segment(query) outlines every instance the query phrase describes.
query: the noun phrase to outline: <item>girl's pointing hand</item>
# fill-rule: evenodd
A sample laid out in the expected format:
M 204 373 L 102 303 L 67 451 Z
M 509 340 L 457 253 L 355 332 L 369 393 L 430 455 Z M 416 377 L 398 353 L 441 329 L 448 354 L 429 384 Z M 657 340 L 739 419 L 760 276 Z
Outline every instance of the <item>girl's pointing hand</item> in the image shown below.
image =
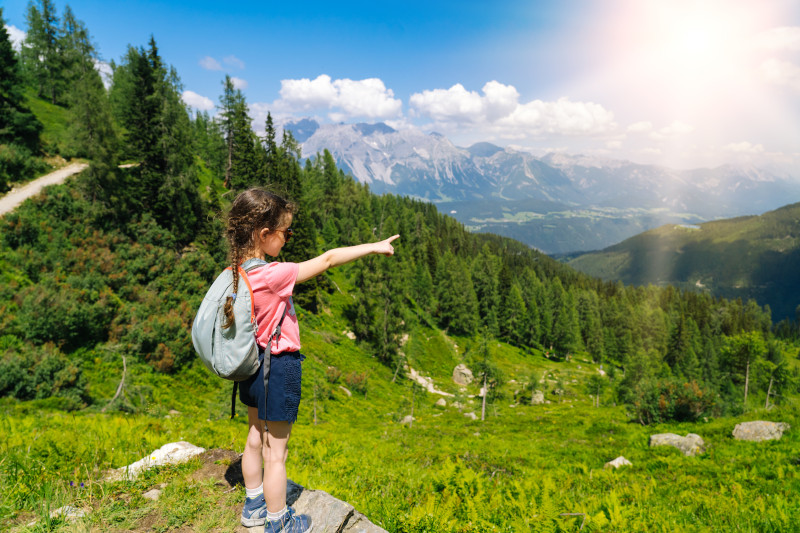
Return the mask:
M 383 255 L 390 256 L 394 254 L 394 248 L 391 243 L 398 238 L 399 238 L 399 234 L 398 234 L 383 240 L 375 243 L 375 248 L 374 253 Z

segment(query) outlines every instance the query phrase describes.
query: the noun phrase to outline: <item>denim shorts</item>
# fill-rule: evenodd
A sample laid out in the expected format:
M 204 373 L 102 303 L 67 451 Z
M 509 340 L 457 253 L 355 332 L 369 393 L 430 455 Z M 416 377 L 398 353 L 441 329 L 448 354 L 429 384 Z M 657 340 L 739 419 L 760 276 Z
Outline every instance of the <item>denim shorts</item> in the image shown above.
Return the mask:
M 296 422 L 301 395 L 302 361 L 306 358 L 299 352 L 285 352 L 280 354 L 270 356 L 270 371 L 269 375 L 266 408 L 264 400 L 265 390 L 263 384 L 263 360 L 257 373 L 246 380 L 239 383 L 239 398 L 246 406 L 258 408 L 258 419 L 263 420 Z

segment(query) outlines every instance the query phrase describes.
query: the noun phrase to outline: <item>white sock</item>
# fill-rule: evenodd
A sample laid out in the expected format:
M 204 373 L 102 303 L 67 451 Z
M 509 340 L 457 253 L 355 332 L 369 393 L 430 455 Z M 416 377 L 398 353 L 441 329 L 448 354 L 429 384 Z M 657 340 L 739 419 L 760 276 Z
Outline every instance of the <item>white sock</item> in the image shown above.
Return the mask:
M 267 520 L 272 521 L 277 520 L 281 518 L 285 515 L 288 510 L 288 507 L 284 507 L 281 511 L 279 511 L 276 513 L 267 512 Z
M 263 482 L 262 485 L 261 485 L 256 488 L 252 489 L 245 487 L 246 493 L 246 497 L 249 499 L 253 499 L 263 494 Z

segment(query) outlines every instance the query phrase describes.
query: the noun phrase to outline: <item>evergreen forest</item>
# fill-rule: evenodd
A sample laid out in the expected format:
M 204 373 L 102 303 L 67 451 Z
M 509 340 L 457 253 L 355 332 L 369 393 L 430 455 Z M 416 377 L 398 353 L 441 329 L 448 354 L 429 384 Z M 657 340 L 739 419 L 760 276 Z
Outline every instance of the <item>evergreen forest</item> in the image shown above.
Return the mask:
M 301 413 L 289 466 L 292 478 L 347 500 L 388 531 L 675 531 L 697 523 L 702 531 L 719 531 L 739 522 L 746 531 L 787 531 L 793 526 L 800 480 L 797 429 L 757 454 L 730 438 L 731 422 L 760 419 L 800 423 L 795 410 L 800 389 L 799 324 L 789 319 L 775 327 L 769 310 L 753 300 L 726 299 L 670 286 L 628 286 L 591 277 L 507 237 L 471 233 L 431 204 L 393 195 L 376 195 L 337 168 L 331 153 L 303 154 L 289 131 L 278 134 L 269 115 L 263 133 L 255 129 L 247 100 L 228 76 L 221 80 L 216 114 L 192 111 L 183 103 L 180 75 L 160 53 L 155 35 L 114 60 L 107 84 L 94 66 L 100 57 L 88 30 L 67 5 L 59 10 L 52 0 L 34 0 L 28 7 L 27 36 L 20 51 L 13 49 L 0 12 L 0 190 L 36 177 L 58 160 L 86 160 L 89 168 L 63 185 L 51 187 L 0 219 L 0 409 L 2 416 L 0 527 L 26 531 L 74 531 L 66 520 L 51 517 L 48 511 L 66 503 L 90 508 L 85 530 L 232 530 L 238 515 L 220 518 L 208 506 L 234 508 L 244 490 L 222 496 L 191 480 L 198 463 L 158 469 L 136 482 L 104 483 L 102 471 L 128 464 L 165 443 L 178 440 L 242 451 L 247 416 L 227 421 L 228 383 L 211 376 L 197 359 L 190 339 L 191 322 L 207 288 L 229 261 L 223 237 L 225 213 L 236 193 L 253 186 L 268 188 L 297 202 L 293 238 L 280 255 L 280 261 L 302 261 L 330 249 L 399 235 L 394 258 L 372 257 L 342 267 L 297 287 L 296 297 L 306 360 Z M 699 433 L 721 442 L 700 459 L 646 448 L 647 433 Z M 438 398 L 411 379 L 412 369 L 422 371 L 456 403 L 482 412 L 479 421 L 434 404 Z M 601 468 L 621 448 L 635 459 L 630 475 Z M 452 383 L 453 367 L 462 362 L 475 372 L 475 384 L 462 389 Z M 140 493 L 155 484 L 168 485 L 163 503 L 146 502 Z M 412 427 L 399 422 L 412 410 Z M 531 405 L 540 391 L 548 403 Z

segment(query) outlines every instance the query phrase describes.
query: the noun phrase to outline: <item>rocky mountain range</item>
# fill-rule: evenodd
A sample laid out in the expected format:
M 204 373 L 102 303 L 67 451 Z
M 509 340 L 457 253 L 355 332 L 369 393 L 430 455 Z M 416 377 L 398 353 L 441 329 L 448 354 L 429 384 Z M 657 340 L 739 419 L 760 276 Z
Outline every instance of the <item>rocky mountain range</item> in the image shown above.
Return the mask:
M 548 253 L 565 253 L 603 248 L 643 231 L 668 222 L 694 223 L 718 218 L 760 213 L 800 199 L 800 182 L 788 176 L 750 166 L 727 165 L 714 168 L 683 170 L 587 156 L 550 153 L 540 158 L 529 152 L 482 142 L 466 148 L 457 146 L 441 134 L 424 132 L 417 128 L 395 129 L 385 124 L 321 124 L 309 118 L 296 122 L 283 124 L 301 144 L 303 153 L 307 158 L 328 149 L 340 167 L 377 193 L 388 192 L 432 201 L 475 231 L 487 231 L 511 236 Z

